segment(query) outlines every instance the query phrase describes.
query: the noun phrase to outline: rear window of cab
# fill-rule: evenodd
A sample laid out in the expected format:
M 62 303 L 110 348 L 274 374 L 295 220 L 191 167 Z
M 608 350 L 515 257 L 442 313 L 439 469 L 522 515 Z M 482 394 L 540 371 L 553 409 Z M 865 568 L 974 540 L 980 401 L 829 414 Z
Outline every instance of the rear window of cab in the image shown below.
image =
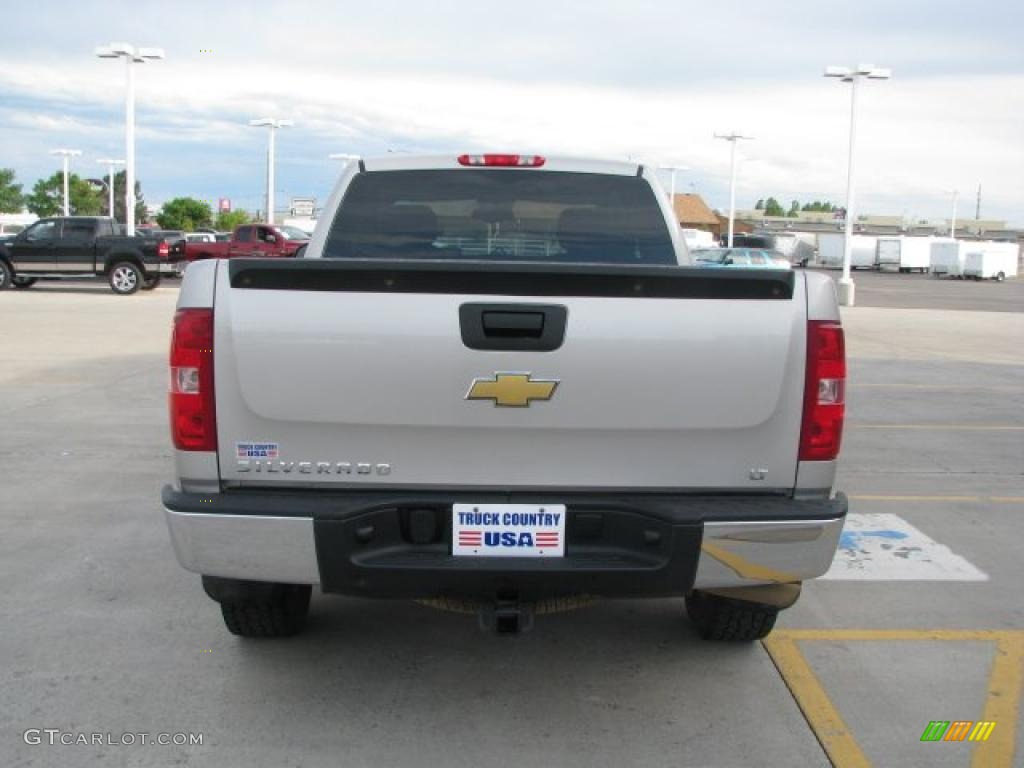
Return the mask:
M 419 170 L 366 172 L 356 175 L 346 191 L 326 240 L 322 258 L 473 260 L 670 265 L 678 263 L 668 229 L 651 185 L 642 177 L 551 171 L 482 169 L 478 170 Z

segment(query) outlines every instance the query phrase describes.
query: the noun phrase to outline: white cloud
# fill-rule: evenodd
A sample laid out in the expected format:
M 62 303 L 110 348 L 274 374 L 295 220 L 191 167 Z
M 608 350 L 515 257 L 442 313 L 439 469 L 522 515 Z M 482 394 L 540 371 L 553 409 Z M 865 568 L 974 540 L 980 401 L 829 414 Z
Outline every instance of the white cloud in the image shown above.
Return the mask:
M 980 182 L 984 189 L 983 214 L 1023 223 L 1024 153 L 1016 135 L 1024 119 L 1024 66 L 1010 57 L 1009 37 L 984 16 L 937 28 L 935 3 L 918 12 L 896 7 L 859 25 L 849 23 L 848 11 L 793 9 L 773 15 L 728 2 L 709 7 L 700 19 L 665 3 L 639 2 L 632 6 L 597 0 L 583 12 L 554 4 L 525 3 L 511 18 L 503 4 L 440 1 L 429 6 L 393 3 L 303 11 L 270 5 L 243 16 L 203 5 L 203 25 L 191 17 L 188 2 L 171 15 L 140 9 L 120 19 L 85 7 L 70 9 L 69 28 L 89 27 L 97 43 L 120 37 L 146 44 L 168 42 L 168 60 L 141 67 L 137 73 L 140 142 L 173 149 L 173 157 L 158 157 L 151 167 L 166 171 L 194 167 L 208 177 L 238 175 L 240 152 L 251 153 L 255 189 L 264 137 L 246 125 L 247 118 L 272 113 L 294 118 L 297 126 L 281 137 L 281 157 L 321 175 L 305 183 L 320 184 L 327 177 L 325 151 L 381 152 L 390 147 L 412 150 L 502 148 L 640 158 L 655 164 L 688 165 L 692 170 L 677 177 L 681 190 L 693 179 L 714 205 L 725 205 L 729 146 L 712 138 L 715 131 L 743 130 L 757 137 L 741 147 L 738 201 L 744 206 L 763 196 L 844 201 L 850 89 L 820 77 L 822 64 L 867 58 L 896 67 L 893 81 L 865 84 L 861 97 L 857 185 L 861 211 L 942 216 L 949 206 L 944 190 L 956 188 L 967 198 Z M 95 59 L 76 31 L 76 47 L 0 54 L 0 95 L 17 104 L 5 107 L 5 165 L 69 137 L 116 148 L 120 140 L 124 71 L 117 63 Z

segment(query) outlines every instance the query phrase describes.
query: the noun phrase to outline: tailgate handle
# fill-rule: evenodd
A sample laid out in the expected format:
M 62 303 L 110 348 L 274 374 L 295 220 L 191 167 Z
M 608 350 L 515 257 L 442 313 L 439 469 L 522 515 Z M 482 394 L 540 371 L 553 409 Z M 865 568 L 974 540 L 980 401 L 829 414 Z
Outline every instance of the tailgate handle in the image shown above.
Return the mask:
M 497 337 L 540 338 L 543 330 L 545 315 L 541 312 L 504 312 L 484 311 L 482 315 L 482 324 L 484 335 L 490 338 Z
M 459 306 L 459 318 L 462 340 L 468 348 L 482 350 L 514 350 L 551 351 L 559 348 L 564 340 L 567 317 L 567 308 L 561 305 L 535 304 L 506 304 L 472 303 Z

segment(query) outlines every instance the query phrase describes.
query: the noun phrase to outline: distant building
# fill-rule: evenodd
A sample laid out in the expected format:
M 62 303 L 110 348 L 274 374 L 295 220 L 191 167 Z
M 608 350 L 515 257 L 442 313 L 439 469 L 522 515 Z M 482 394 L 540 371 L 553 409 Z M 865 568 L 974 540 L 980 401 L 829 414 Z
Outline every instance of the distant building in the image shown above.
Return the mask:
M 698 194 L 689 193 L 675 194 L 672 201 L 677 221 L 682 228 L 690 228 L 710 232 L 714 235 L 716 239 L 720 237 L 723 231 L 720 219 Z

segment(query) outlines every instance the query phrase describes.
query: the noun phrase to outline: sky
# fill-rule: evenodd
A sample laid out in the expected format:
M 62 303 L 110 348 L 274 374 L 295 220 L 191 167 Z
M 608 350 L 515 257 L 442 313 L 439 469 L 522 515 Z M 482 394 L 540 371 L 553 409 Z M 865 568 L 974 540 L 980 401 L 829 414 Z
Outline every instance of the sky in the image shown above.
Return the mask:
M 94 47 L 116 41 L 164 48 L 167 60 L 136 66 L 137 173 L 149 204 L 187 195 L 214 202 L 223 196 L 249 211 L 261 207 L 265 186 L 266 130 L 248 127 L 249 119 L 277 115 L 296 124 L 278 133 L 276 194 L 279 208 L 294 196 L 326 200 L 342 165 L 328 153 L 515 151 L 634 159 L 658 167 L 687 166 L 676 174 L 677 192 L 698 192 L 716 209 L 728 208 L 729 145 L 713 135 L 735 131 L 755 138 L 739 145 L 736 207 L 751 208 L 757 199 L 845 202 L 850 115 L 850 86 L 822 76 L 826 64 L 891 67 L 892 80 L 865 82 L 858 92 L 857 212 L 925 219 L 949 218 L 954 190 L 959 192 L 959 217 L 973 216 L 979 184 L 982 216 L 1024 226 L 1024 7 L 1018 0 L 844 3 L 659 0 L 434 0 L 172 3 L 37 0 L 7 4 L 3 12 L 4 44 L 0 50 L 0 167 L 12 167 L 26 189 L 60 167 L 50 148 L 82 149 L 72 168 L 85 177 L 104 174 L 96 158 L 124 155 L 124 63 L 94 57 Z

